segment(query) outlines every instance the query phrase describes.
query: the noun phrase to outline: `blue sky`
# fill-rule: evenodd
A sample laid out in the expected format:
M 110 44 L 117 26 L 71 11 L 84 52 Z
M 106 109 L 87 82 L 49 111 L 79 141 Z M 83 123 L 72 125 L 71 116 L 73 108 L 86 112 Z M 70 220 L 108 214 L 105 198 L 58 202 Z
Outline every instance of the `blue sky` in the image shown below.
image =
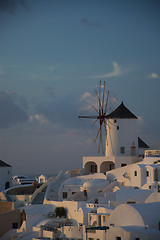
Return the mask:
M 97 129 L 92 127 L 90 121 L 77 119 L 78 115 L 90 114 L 90 107 L 96 104 L 95 90 L 100 79 L 106 81 L 107 87 L 110 91 L 110 99 L 109 103 L 113 111 L 122 101 L 139 119 L 139 136 L 152 148 L 160 148 L 160 112 L 159 108 L 160 98 L 160 30 L 160 2 L 155 0 L 127 1 L 109 0 L 101 1 L 89 0 L 85 1 L 37 0 L 0 0 L 0 109 L 1 113 L 0 126 L 0 158 L 13 166 L 13 173 L 17 174 L 21 173 L 31 175 L 43 173 L 47 175 L 55 174 L 60 170 L 74 169 L 82 166 L 82 156 L 89 155 L 97 155 L 97 147 L 93 142 Z

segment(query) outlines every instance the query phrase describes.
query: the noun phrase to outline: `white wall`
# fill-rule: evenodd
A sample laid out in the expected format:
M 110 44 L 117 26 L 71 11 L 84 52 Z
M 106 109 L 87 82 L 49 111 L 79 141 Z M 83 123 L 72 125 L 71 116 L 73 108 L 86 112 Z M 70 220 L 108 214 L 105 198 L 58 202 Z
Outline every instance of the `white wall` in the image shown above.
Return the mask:
M 110 127 L 107 127 L 107 132 L 106 151 L 106 156 L 110 157 L 111 156 L 122 156 L 120 155 L 126 156 L 130 156 L 131 154 L 131 147 L 134 141 L 135 149 L 135 153 L 137 157 L 138 155 L 138 142 L 137 123 L 137 119 L 116 119 L 116 121 L 118 122 L 114 123 L 114 119 L 110 119 L 106 121 Z M 125 153 L 123 154 L 120 153 L 120 147 L 125 147 Z M 120 128 L 118 129 L 117 130 L 117 125 Z
M 65 236 L 67 239 L 83 239 L 83 226 L 64 226 L 63 228 Z
M 12 167 L 0 167 L 0 191 L 1 191 L 5 190 L 5 186 L 6 182 L 9 182 L 11 188 L 12 186 Z

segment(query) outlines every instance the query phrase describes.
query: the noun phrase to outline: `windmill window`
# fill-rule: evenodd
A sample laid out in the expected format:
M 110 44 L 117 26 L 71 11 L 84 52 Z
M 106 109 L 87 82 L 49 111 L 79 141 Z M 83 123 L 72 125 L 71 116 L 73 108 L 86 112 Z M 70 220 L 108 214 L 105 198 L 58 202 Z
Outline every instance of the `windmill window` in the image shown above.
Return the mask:
M 123 154 L 125 153 L 125 147 L 120 147 L 120 153 Z
M 114 119 L 114 123 L 118 122 L 116 121 L 118 120 Z
M 119 130 L 119 126 L 117 126 L 117 130 Z
M 137 176 L 137 171 L 134 171 L 134 176 Z
M 146 177 L 149 177 L 149 171 L 146 171 Z

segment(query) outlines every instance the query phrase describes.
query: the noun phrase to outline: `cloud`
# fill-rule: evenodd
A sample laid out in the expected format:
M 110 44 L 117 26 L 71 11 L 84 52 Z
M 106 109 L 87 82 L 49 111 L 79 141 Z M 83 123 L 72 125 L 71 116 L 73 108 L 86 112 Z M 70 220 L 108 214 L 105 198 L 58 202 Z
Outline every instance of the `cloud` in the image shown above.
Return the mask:
M 129 70 L 122 70 L 120 66 L 119 67 L 118 63 L 114 62 L 112 62 L 113 67 L 113 71 L 109 73 L 103 74 L 104 75 L 93 76 L 93 78 L 102 78 L 100 79 L 105 78 L 120 76 L 125 72 Z
M 56 98 L 49 100 L 51 101 L 42 102 L 38 104 L 35 106 L 35 110 L 36 114 L 42 115 L 46 118 L 53 124 L 58 124 L 60 127 L 60 129 L 58 130 L 63 131 L 64 129 L 71 128 L 77 128 L 78 111 L 79 105 L 77 104 L 79 104 L 77 95 L 73 95 L 62 96 L 57 99 Z
M 82 18 L 81 20 L 81 24 L 85 25 L 89 27 L 101 27 L 101 24 L 97 22 L 92 22 L 90 21 L 86 18 Z
M 24 8 L 25 10 L 29 10 L 29 8 L 25 0 L 0 0 L 0 12 L 7 12 L 13 14 L 14 14 L 19 6 Z
M 93 108 L 92 107 L 92 106 L 97 107 L 97 97 L 92 95 L 88 92 L 86 92 L 81 96 L 80 101 L 80 103 L 81 101 L 83 105 L 79 108 L 79 112 L 87 111 Z
M 157 73 L 153 73 L 149 75 L 149 78 L 155 79 L 159 79 L 160 78 L 160 74 L 159 76 Z
M 37 125 L 37 123 L 40 124 L 45 124 L 45 125 L 49 123 L 48 119 L 44 116 L 41 114 L 42 115 L 36 114 L 34 115 L 30 115 L 29 118 L 30 123 L 31 122 L 35 122 Z
M 28 118 L 27 114 L 23 109 L 18 101 L 18 99 L 17 95 L 13 92 L 7 92 L 1 91 L 0 94 L 0 111 L 1 115 L 0 120 L 0 128 L 8 128 L 15 125 L 19 123 L 25 122 Z

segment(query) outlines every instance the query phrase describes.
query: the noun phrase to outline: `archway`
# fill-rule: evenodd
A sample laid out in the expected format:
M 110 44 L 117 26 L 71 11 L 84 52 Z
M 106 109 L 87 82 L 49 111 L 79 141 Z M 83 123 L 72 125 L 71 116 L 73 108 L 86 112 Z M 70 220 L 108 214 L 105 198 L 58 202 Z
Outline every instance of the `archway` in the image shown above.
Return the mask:
M 96 173 L 97 173 L 97 164 L 96 163 L 91 161 L 92 162 L 87 162 L 84 167 L 85 173 L 86 174 L 88 174 L 93 173 L 91 174 Z
M 100 173 L 104 173 L 111 170 L 115 168 L 115 164 L 111 161 L 105 161 L 101 163 L 100 168 Z

